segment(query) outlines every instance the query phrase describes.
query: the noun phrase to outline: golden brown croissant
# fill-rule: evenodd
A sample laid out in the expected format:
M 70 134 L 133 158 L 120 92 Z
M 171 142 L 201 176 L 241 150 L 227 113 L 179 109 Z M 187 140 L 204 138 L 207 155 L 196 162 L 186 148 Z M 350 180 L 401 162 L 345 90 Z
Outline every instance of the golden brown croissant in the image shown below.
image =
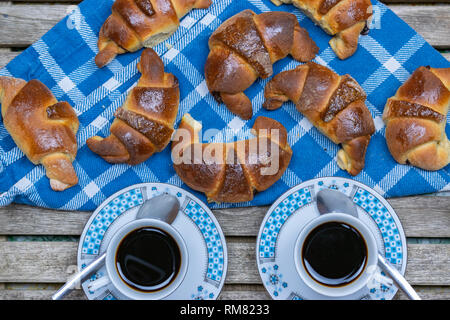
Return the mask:
M 271 0 L 274 4 L 279 5 L 283 3 L 292 3 L 299 8 L 326 32 L 334 37 L 330 41 L 331 47 L 340 59 L 345 59 L 354 54 L 357 48 L 359 35 L 367 29 L 367 21 L 372 15 L 372 6 L 370 0 Z
M 288 166 L 293 152 L 287 142 L 287 133 L 285 128 L 278 122 L 272 119 L 264 117 L 257 117 L 252 131 L 257 137 L 250 139 L 227 143 L 201 143 L 199 136 L 201 129 L 201 124 L 192 118 L 189 114 L 185 114 L 174 136 L 172 144 L 172 156 L 175 170 L 183 182 L 193 189 L 205 193 L 209 201 L 222 202 L 240 202 L 253 200 L 254 191 L 264 191 L 274 184 L 282 175 Z
M 365 103 L 366 96 L 364 91 L 354 79 L 348 75 L 340 76 L 328 68 L 311 61 L 292 70 L 282 72 L 275 76 L 266 86 L 264 107 L 270 110 L 277 109 L 286 101 L 290 100 L 294 102 L 297 108 L 311 123 L 336 144 L 343 144 L 337 155 L 337 162 L 341 169 L 348 171 L 352 175 L 357 175 L 364 167 L 366 149 L 375 130 L 373 119 Z
M 394 97 L 389 98 L 384 110 L 383 119 L 386 124 L 385 136 L 388 147 L 395 160 L 402 164 L 408 163 L 414 166 L 427 170 L 439 170 L 450 163 L 450 142 L 445 134 L 446 118 L 450 102 L 450 68 L 437 68 L 419 67 L 403 85 L 399 88 Z
M 78 131 L 79 123 L 76 113 L 67 102 L 58 102 L 50 90 L 38 80 L 31 80 L 27 82 L 21 79 L 9 77 L 0 77 L 0 101 L 2 105 L 3 124 L 17 145 L 32 163 L 41 164 L 45 167 L 47 176 L 50 180 L 50 187 L 56 191 L 62 191 L 78 183 L 78 179 L 72 164 L 77 152 L 76 132 Z
M 97 66 L 101 68 L 113 60 L 116 55 L 127 52 L 133 52 L 145 47 L 152 47 L 167 39 L 177 30 L 180 23 L 180 19 L 194 8 L 206 8 L 210 6 L 212 0 L 116 0 L 112 6 L 112 13 L 107 19 L 100 30 L 98 44 L 99 52 L 95 59 Z
M 90 149 L 101 156 L 107 161 L 113 163 L 119 163 L 138 164 L 148 159 L 153 153 L 162 151 L 169 143 L 174 130 L 173 125 L 178 111 L 179 99 L 179 85 L 175 76 L 164 72 L 164 64 L 153 49 L 145 49 L 142 53 L 138 68 L 142 75 L 137 84 L 129 93 L 123 106 L 115 112 L 115 119 L 110 127 L 111 135 L 105 139 L 97 136 L 88 139 L 87 144 Z
M 205 78 L 209 90 L 218 101 L 225 103 L 229 110 L 244 119 L 250 119 L 253 115 L 251 102 L 244 92 L 258 77 L 267 78 L 273 74 L 272 64 L 290 54 L 297 60 L 305 62 L 313 59 L 318 50 L 316 45 L 309 36 L 306 30 L 300 27 L 295 15 L 285 12 L 269 12 L 256 15 L 252 10 L 244 10 L 224 22 L 211 36 L 209 40 L 210 51 L 205 66 Z

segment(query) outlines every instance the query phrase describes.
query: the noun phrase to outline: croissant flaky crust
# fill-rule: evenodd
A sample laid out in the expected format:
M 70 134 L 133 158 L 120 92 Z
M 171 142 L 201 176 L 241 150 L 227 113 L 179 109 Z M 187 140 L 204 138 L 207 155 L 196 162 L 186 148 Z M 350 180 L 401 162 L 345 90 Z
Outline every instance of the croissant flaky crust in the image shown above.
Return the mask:
M 435 68 L 419 67 L 411 76 L 398 90 L 394 96 L 388 99 L 382 116 L 386 126 L 385 134 L 388 147 L 395 160 L 402 164 L 408 163 L 414 166 L 427 170 L 438 170 L 450 164 L 450 142 L 446 136 L 445 129 L 450 101 L 450 68 Z
M 326 32 L 334 37 L 329 42 L 332 49 L 340 59 L 345 59 L 353 55 L 357 50 L 359 35 L 367 29 L 367 21 L 372 15 L 372 6 L 370 0 L 270 0 L 277 5 L 281 5 L 282 3 L 293 4 L 300 9 Z
M 169 143 L 174 130 L 173 126 L 177 115 L 180 95 L 178 81 L 175 76 L 164 72 L 164 64 L 153 49 L 145 49 L 142 53 L 138 68 L 142 74 L 136 86 L 130 92 L 122 107 L 116 110 L 115 117 L 110 129 L 111 135 L 106 138 L 95 136 L 87 140 L 88 147 L 107 161 L 113 163 L 127 163 L 133 165 L 138 164 L 148 159 L 153 153 L 162 151 Z
M 356 175 L 364 168 L 366 151 L 372 135 L 375 131 L 373 119 L 365 103 L 366 95 L 364 91 L 356 81 L 349 75 L 340 76 L 328 68 L 311 61 L 292 70 L 282 72 L 277 75 L 266 85 L 265 92 L 266 100 L 263 105 L 266 109 L 273 110 L 279 108 L 285 102 L 289 100 L 293 101 L 298 109 L 311 123 L 336 144 L 343 144 L 337 155 L 337 162 L 340 168 L 347 171 L 352 175 Z
M 170 37 L 178 28 L 180 23 L 180 19 L 194 8 L 207 8 L 211 5 L 211 0 L 116 0 L 112 6 L 112 13 L 107 19 L 100 30 L 98 44 L 99 52 L 95 59 L 97 66 L 101 68 L 113 60 L 116 55 L 127 52 L 133 52 L 145 47 L 153 47 Z
M 287 131 L 278 121 L 265 117 L 258 117 L 255 121 L 252 131 L 256 137 L 250 139 L 227 143 L 201 143 L 199 135 L 202 127 L 200 123 L 193 119 L 189 114 L 185 114 L 182 119 L 173 139 L 172 146 L 172 158 L 176 172 L 183 182 L 193 189 L 205 193 L 209 201 L 234 203 L 253 200 L 254 191 L 264 191 L 277 182 L 288 166 L 292 156 L 292 151 L 287 141 Z
M 10 77 L 0 77 L 0 100 L 2 107 L 3 124 L 19 148 L 33 164 L 42 164 L 45 168 L 47 176 L 50 180 L 50 187 L 56 191 L 62 191 L 78 183 L 78 179 L 72 163 L 76 156 L 77 151 L 76 132 L 78 131 L 79 123 L 76 113 L 67 102 L 58 102 L 50 90 L 38 80 L 32 80 L 28 82 L 24 80 Z
M 250 10 L 245 10 L 228 19 L 214 31 L 209 40 L 210 51 L 205 66 L 205 76 L 208 89 L 217 100 L 224 103 L 230 111 L 244 119 L 250 119 L 253 113 L 251 101 L 243 92 L 251 86 L 258 77 L 267 78 L 273 74 L 272 64 L 290 54 L 296 60 L 304 62 L 311 60 L 319 50 L 305 29 L 301 28 L 294 14 L 283 12 L 271 12 L 256 14 Z

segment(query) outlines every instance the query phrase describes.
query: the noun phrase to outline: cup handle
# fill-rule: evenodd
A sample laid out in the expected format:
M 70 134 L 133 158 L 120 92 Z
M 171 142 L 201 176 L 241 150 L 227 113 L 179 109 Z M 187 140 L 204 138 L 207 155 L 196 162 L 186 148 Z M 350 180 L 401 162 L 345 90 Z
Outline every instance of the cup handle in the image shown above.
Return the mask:
M 88 283 L 87 287 L 90 292 L 92 293 L 103 287 L 104 287 L 110 283 L 111 283 L 111 281 L 108 275 L 106 273 L 104 276 Z
M 106 257 L 106 252 L 92 262 L 80 272 L 76 274 L 59 289 L 52 297 L 53 300 L 59 300 L 63 298 L 67 294 L 74 289 L 74 287 L 94 272 L 104 264 Z
M 407 281 L 400 272 L 389 264 L 381 254 L 378 254 L 378 263 L 382 270 L 386 272 L 393 280 L 400 289 L 402 289 L 405 294 L 412 300 L 421 300 L 420 296 L 417 293 L 413 288 Z

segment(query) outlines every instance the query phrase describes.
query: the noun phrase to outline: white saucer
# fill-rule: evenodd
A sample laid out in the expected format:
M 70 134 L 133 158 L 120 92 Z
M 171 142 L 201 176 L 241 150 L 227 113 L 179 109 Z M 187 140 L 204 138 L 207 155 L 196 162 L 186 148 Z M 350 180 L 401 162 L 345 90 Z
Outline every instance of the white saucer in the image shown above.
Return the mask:
M 294 244 L 302 228 L 312 219 L 320 215 L 316 207 L 316 193 L 323 188 L 330 188 L 338 190 L 350 197 L 357 206 L 360 219 L 367 225 L 374 235 L 380 252 L 384 254 L 387 260 L 404 275 L 406 269 L 407 253 L 407 247 L 405 234 L 398 218 L 393 209 L 385 199 L 372 189 L 354 180 L 336 177 L 327 177 L 307 181 L 289 190 L 276 200 L 269 209 L 262 223 L 257 240 L 256 252 L 258 269 L 264 286 L 272 298 L 284 300 L 289 299 L 299 300 L 316 299 L 329 299 L 306 286 L 296 271 L 294 260 Z M 342 299 L 354 299 L 389 300 L 393 298 L 398 289 L 382 271 L 378 270 L 373 281 L 355 293 Z
M 227 269 L 227 250 L 224 235 L 216 219 L 208 207 L 191 193 L 172 185 L 160 183 L 144 183 L 131 186 L 116 193 L 103 202 L 94 212 L 87 223 L 81 236 L 78 251 L 78 265 L 79 271 L 105 251 L 112 236 L 120 227 L 134 219 L 141 204 L 146 200 L 162 193 L 168 193 L 177 197 L 181 205 L 180 212 L 172 225 L 182 236 L 188 249 L 189 263 L 186 275 L 180 286 L 164 299 L 173 300 L 212 299 L 217 298 L 223 286 Z M 127 299 L 110 284 L 93 292 L 87 289 L 88 282 L 104 276 L 107 267 L 103 266 L 89 279 L 82 283 L 82 287 L 88 299 L 98 299 L 109 300 Z

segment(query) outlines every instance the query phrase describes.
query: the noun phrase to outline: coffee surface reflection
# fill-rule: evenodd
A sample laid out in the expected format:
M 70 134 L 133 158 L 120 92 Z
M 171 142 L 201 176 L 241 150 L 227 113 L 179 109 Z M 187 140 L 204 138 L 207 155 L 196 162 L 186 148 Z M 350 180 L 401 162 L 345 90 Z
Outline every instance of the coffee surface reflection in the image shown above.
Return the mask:
M 304 266 L 309 275 L 316 281 L 327 286 L 337 287 L 346 285 L 357 279 L 365 267 L 367 258 L 367 247 L 364 239 L 356 229 L 345 223 L 331 221 L 320 225 L 315 228 L 309 233 L 304 242 L 301 255 Z
M 180 250 L 175 240 L 167 233 L 157 228 L 151 227 L 145 227 L 131 232 L 125 236 L 119 245 L 116 254 L 116 268 L 123 281 L 133 288 L 143 291 L 154 291 L 162 289 L 171 283 L 176 277 L 179 271 L 181 263 L 181 255 Z

